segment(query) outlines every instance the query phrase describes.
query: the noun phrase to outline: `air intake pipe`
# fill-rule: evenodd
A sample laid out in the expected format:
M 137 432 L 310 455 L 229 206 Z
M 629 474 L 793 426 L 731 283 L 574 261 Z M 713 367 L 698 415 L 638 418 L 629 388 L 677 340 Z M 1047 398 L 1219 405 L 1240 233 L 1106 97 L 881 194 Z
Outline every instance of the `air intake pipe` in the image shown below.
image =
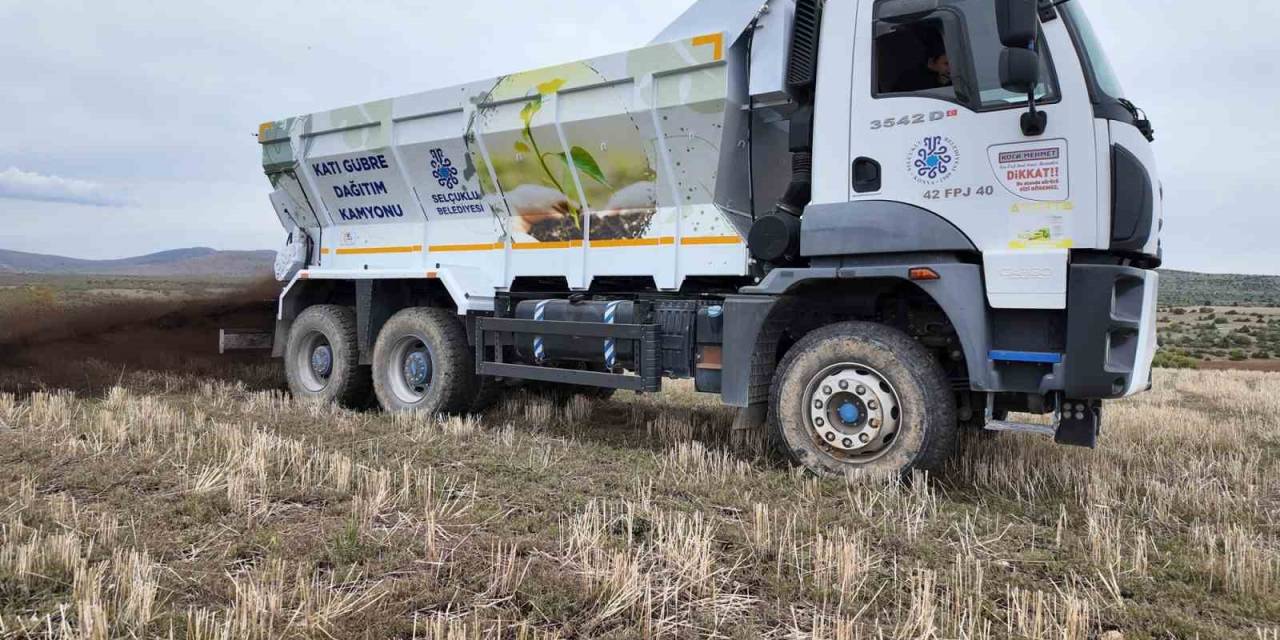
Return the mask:
M 759 261 L 772 264 L 786 264 L 795 262 L 799 257 L 800 217 L 811 196 L 811 178 L 812 154 L 804 152 L 792 152 L 792 178 L 785 193 L 770 213 L 757 219 L 753 224 L 748 237 L 748 245 L 754 257 Z
M 800 218 L 811 199 L 813 123 L 822 0 L 798 0 L 796 8 L 787 69 L 787 88 L 797 107 L 789 119 L 790 150 L 792 154 L 792 177 L 787 189 L 772 212 L 758 219 L 753 225 L 748 238 L 748 245 L 754 257 L 761 262 L 778 265 L 795 263 L 800 257 Z

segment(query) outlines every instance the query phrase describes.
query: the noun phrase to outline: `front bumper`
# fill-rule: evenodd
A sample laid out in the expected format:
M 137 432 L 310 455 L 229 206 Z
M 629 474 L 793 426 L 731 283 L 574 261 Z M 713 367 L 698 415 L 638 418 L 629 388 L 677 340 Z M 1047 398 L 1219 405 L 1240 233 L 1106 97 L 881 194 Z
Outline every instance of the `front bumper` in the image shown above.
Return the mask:
M 1157 346 L 1157 313 L 1159 274 L 1155 271 L 1123 266 L 1080 264 L 1069 267 L 1066 349 L 1063 371 L 1064 394 L 1069 398 L 1112 399 L 1134 395 L 1150 388 L 1152 364 Z

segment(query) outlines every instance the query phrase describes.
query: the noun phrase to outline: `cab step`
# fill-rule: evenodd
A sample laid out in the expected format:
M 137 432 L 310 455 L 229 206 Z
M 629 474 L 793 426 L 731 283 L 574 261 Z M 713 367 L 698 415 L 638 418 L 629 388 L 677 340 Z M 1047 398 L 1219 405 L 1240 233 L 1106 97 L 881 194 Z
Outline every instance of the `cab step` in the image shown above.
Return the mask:
M 1096 448 L 1101 422 L 1101 400 L 1064 400 L 1057 396 L 1052 423 L 1047 425 L 994 419 L 994 394 L 989 394 L 986 412 L 985 430 L 996 432 L 1007 432 L 1028 433 L 1053 437 L 1058 444 L 1091 448 Z
M 1055 437 L 1058 429 L 1053 425 L 1049 425 L 993 420 L 988 422 L 984 427 L 985 430 L 997 432 L 1005 432 L 1028 433 L 1051 437 Z

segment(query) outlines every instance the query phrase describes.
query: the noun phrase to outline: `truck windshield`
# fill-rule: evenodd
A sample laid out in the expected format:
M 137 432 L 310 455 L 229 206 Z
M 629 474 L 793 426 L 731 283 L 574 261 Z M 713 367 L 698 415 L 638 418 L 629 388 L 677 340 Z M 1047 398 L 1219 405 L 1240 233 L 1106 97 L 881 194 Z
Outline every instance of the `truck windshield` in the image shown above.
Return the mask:
M 1077 44 L 1081 51 L 1083 63 L 1090 67 L 1098 89 L 1111 98 L 1123 98 L 1125 93 L 1098 37 L 1082 5 L 1083 0 L 1069 0 L 1058 7 L 1073 26 Z

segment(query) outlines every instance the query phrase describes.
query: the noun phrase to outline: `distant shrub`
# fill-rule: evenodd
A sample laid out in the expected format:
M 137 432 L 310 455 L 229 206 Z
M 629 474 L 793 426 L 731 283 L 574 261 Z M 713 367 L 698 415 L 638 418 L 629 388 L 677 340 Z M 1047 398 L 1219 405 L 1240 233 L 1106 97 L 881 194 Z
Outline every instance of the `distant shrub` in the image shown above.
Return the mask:
M 1239 349 L 1235 349 L 1230 352 L 1229 358 L 1233 361 L 1243 361 L 1247 359 L 1246 353 Z
M 1242 335 L 1238 333 L 1233 333 L 1228 336 L 1228 343 L 1233 346 L 1250 346 L 1254 344 L 1254 340 L 1250 337 L 1246 335 Z
M 1177 315 L 1185 315 L 1188 311 L 1184 308 L 1175 308 L 1172 310 L 1172 314 Z
M 1180 353 L 1163 350 L 1160 350 L 1156 355 L 1152 365 L 1158 368 L 1181 369 L 1196 369 L 1200 366 L 1195 358 Z
M 1271 353 L 1264 351 L 1260 351 L 1253 354 L 1252 357 L 1253 359 L 1262 360 L 1267 360 L 1271 359 Z

